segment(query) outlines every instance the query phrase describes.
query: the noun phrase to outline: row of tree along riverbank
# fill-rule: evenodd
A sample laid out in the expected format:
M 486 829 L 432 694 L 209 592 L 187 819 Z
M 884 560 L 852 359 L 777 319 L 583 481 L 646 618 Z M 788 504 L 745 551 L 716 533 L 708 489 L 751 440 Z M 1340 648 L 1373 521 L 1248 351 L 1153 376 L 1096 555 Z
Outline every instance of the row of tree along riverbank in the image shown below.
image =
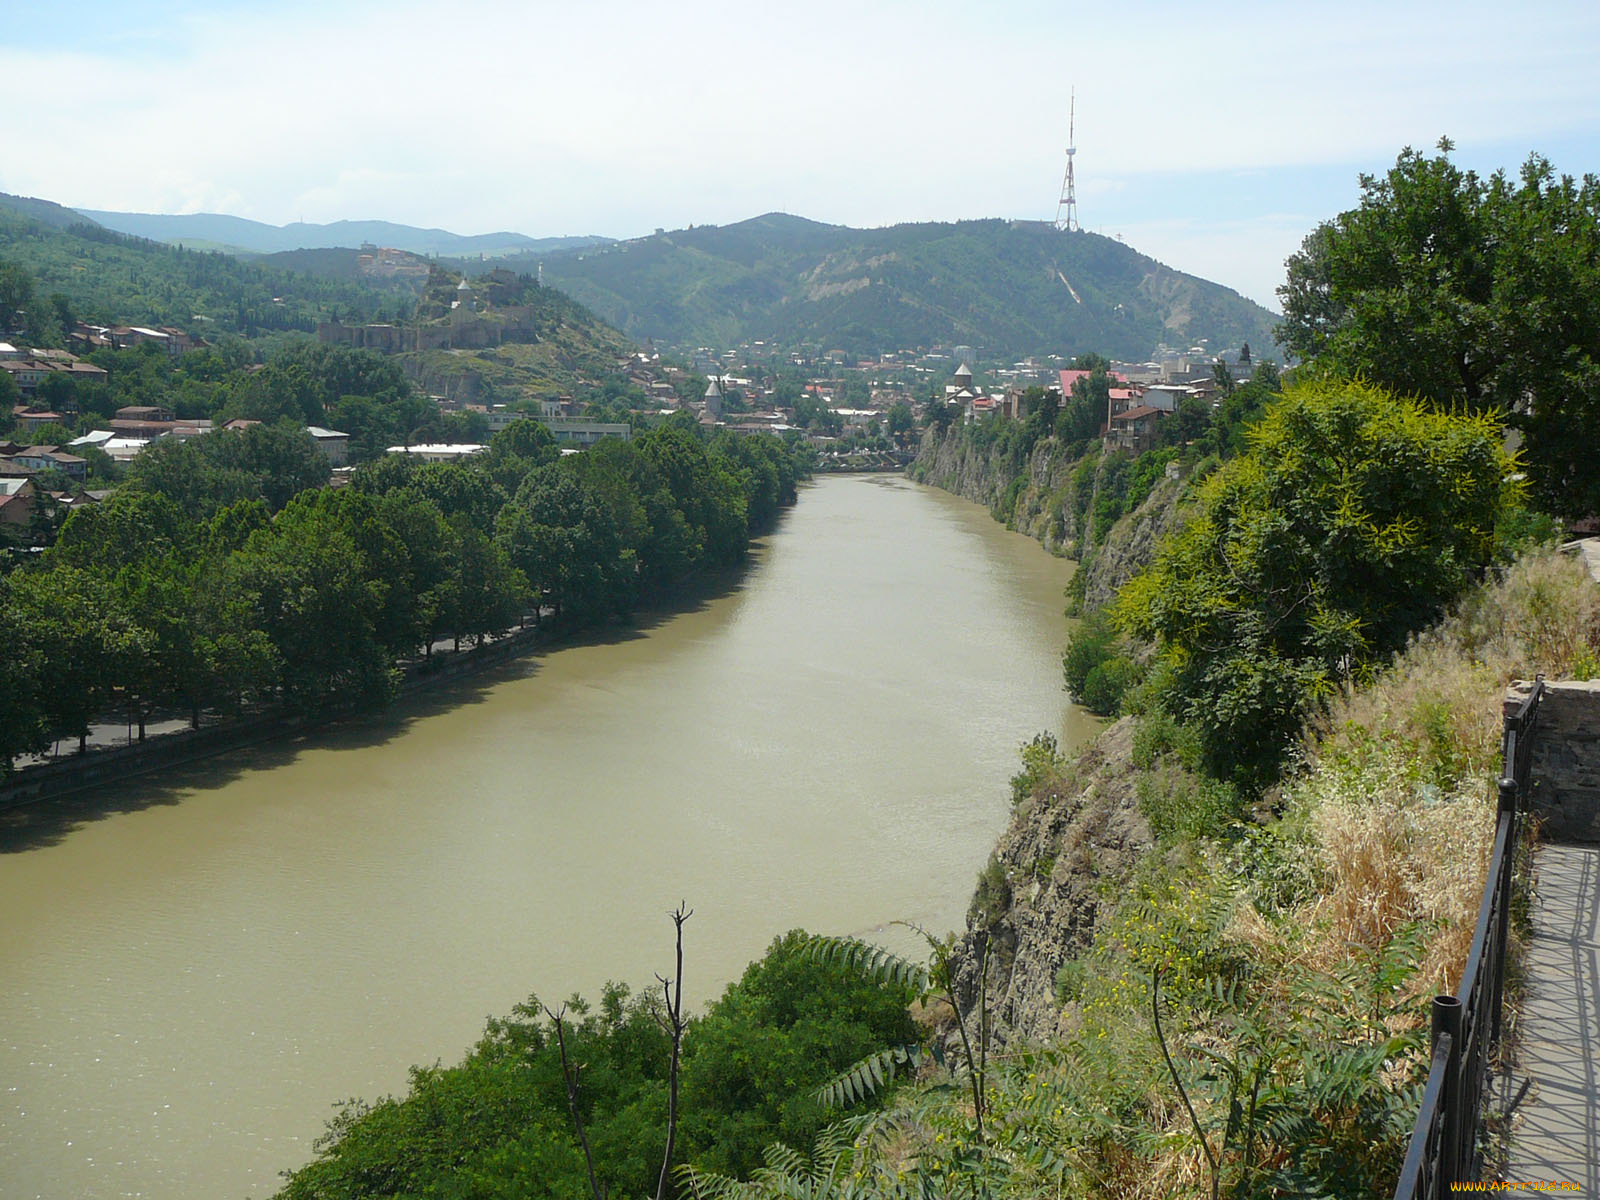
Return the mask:
M 66 738 L 85 738 L 91 721 L 108 712 L 142 723 L 157 709 L 234 714 L 268 705 L 298 715 L 384 703 L 398 693 L 401 660 L 426 658 L 439 640 L 475 641 L 540 620 L 570 628 L 617 620 L 694 572 L 735 564 L 795 494 L 808 462 L 806 449 L 774 439 L 720 435 L 707 439 L 687 423 L 669 423 L 631 442 L 608 441 L 580 454 L 562 456 L 537 422 L 520 422 L 496 437 L 485 455 L 457 464 L 419 464 L 397 455 L 361 468 L 348 489 L 313 488 L 286 496 L 207 455 L 208 435 L 164 455 L 162 473 L 141 474 L 101 504 L 74 512 L 49 551 L 0 580 L 0 638 L 10 651 L 0 663 L 0 763 Z

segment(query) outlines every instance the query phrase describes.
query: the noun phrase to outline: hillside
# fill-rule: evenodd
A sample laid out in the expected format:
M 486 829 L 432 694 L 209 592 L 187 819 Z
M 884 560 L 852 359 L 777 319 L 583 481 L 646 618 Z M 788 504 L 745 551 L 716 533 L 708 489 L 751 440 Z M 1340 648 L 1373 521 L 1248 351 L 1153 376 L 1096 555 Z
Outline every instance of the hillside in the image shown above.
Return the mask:
M 24 217 L 55 228 L 66 229 L 75 226 L 98 226 L 97 222 L 77 211 L 46 200 L 0 193 L 0 208 L 6 208 Z
M 790 344 L 809 342 L 858 351 L 964 342 L 993 357 L 1095 350 L 1117 357 L 1144 358 L 1158 343 L 1272 346 L 1274 314 L 1224 287 L 1166 267 L 1114 240 L 1086 232 L 1062 233 L 1045 223 L 991 220 L 938 224 L 907 224 L 869 231 L 826 225 L 782 214 L 770 214 L 730 226 L 694 228 L 544 257 L 544 277 L 634 336 L 677 345 L 728 345 L 764 338 Z
M 321 322 L 337 318 L 348 324 L 437 318 L 454 296 L 455 273 L 440 272 L 436 291 L 419 310 L 418 295 L 426 288 L 414 280 L 374 278 L 357 273 L 355 250 L 331 249 L 296 251 L 244 261 L 226 254 L 168 246 L 89 224 L 75 212 L 42 200 L 0 197 L 0 263 L 16 263 L 31 277 L 34 295 L 63 295 L 74 318 L 106 323 L 171 324 L 210 337 L 222 331 L 252 337 L 283 331 L 314 333 Z M 511 283 L 479 283 L 485 298 L 521 309 L 529 336 L 482 349 L 438 350 L 397 355 L 397 364 L 411 378 L 432 392 L 505 401 L 531 396 L 595 394 L 610 385 L 614 391 L 622 387 L 616 364 L 634 349 L 627 337 L 557 290 L 514 278 Z
M 73 211 L 43 200 L 0 195 L 0 258 L 21 266 L 32 275 L 39 295 L 63 294 L 76 318 L 112 323 L 170 324 L 192 330 L 237 332 L 247 336 L 286 330 L 312 331 L 332 311 L 364 320 L 398 319 L 410 311 L 412 300 L 356 283 L 267 267 L 214 252 L 197 252 L 124 235 L 94 224 Z
M 421 228 L 379 220 L 352 221 L 345 220 L 324 224 L 297 222 L 279 226 L 223 214 L 145 214 L 83 209 L 79 214 L 115 231 L 161 242 L 247 253 L 268 254 L 302 249 L 353 248 L 368 243 L 425 254 L 477 257 L 543 253 L 604 243 L 607 239 L 590 236 L 534 238 L 510 231 L 465 236 L 440 229 Z

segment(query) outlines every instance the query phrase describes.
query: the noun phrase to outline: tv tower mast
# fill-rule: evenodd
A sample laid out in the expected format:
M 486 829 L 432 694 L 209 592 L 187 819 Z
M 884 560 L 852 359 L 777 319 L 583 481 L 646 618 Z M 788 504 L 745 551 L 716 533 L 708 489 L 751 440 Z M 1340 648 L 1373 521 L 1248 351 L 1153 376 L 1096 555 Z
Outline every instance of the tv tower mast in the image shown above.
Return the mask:
M 1069 143 L 1066 149 L 1067 160 L 1061 195 L 1054 226 L 1060 231 L 1078 231 L 1079 227 L 1075 194 L 1073 159 L 1075 152 L 1075 87 L 1071 93 L 1069 112 Z

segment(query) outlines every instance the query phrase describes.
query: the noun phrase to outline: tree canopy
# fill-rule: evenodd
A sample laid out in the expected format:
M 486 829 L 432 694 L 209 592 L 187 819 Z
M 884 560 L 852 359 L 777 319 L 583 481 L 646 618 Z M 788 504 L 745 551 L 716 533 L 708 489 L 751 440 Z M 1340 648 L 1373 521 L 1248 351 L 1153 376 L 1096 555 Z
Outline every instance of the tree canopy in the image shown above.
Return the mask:
M 1278 291 L 1284 306 L 1283 343 L 1321 375 L 1363 378 L 1446 410 L 1491 411 L 1522 432 L 1527 474 L 1540 507 L 1573 517 L 1600 511 L 1600 457 L 1592 452 L 1600 431 L 1600 178 L 1557 176 L 1549 161 L 1533 154 L 1514 181 L 1501 171 L 1484 178 L 1449 161 L 1449 140 L 1442 140 L 1437 158 L 1406 148 L 1384 177 L 1362 176 L 1360 205 L 1315 228 L 1288 263 L 1287 283 Z
M 1497 521 L 1517 486 L 1507 482 L 1509 462 L 1494 422 L 1486 416 L 1443 414 L 1375 388 L 1353 383 L 1323 383 L 1292 388 L 1252 430 L 1248 452 L 1223 466 L 1200 489 L 1197 513 L 1117 598 L 1119 620 L 1129 631 L 1157 642 L 1168 685 L 1162 703 L 1200 728 L 1211 768 L 1250 784 L 1270 775 L 1316 697 L 1399 649 L 1492 561 Z

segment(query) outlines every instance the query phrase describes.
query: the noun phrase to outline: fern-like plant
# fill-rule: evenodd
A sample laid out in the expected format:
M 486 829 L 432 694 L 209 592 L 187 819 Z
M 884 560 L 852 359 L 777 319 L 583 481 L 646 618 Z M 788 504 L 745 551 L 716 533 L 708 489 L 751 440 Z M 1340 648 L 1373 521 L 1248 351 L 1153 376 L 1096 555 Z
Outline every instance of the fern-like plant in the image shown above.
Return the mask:
M 976 1049 L 954 994 L 953 941 L 937 939 L 922 928 L 906 922 L 898 922 L 920 934 L 929 947 L 929 960 L 925 965 L 859 939 L 813 936 L 807 950 L 821 962 L 841 966 L 885 985 L 910 988 L 921 1002 L 934 997 L 946 1001 L 955 1018 L 972 1099 L 978 1142 L 984 1141 L 988 1028 L 985 1004 L 987 954 L 979 988 L 978 1036 Z M 937 1041 L 928 1052 L 918 1045 L 898 1046 L 861 1059 L 818 1090 L 817 1097 L 823 1104 L 835 1106 L 859 1101 L 891 1083 L 898 1069 L 919 1066 L 927 1052 L 940 1059 Z

